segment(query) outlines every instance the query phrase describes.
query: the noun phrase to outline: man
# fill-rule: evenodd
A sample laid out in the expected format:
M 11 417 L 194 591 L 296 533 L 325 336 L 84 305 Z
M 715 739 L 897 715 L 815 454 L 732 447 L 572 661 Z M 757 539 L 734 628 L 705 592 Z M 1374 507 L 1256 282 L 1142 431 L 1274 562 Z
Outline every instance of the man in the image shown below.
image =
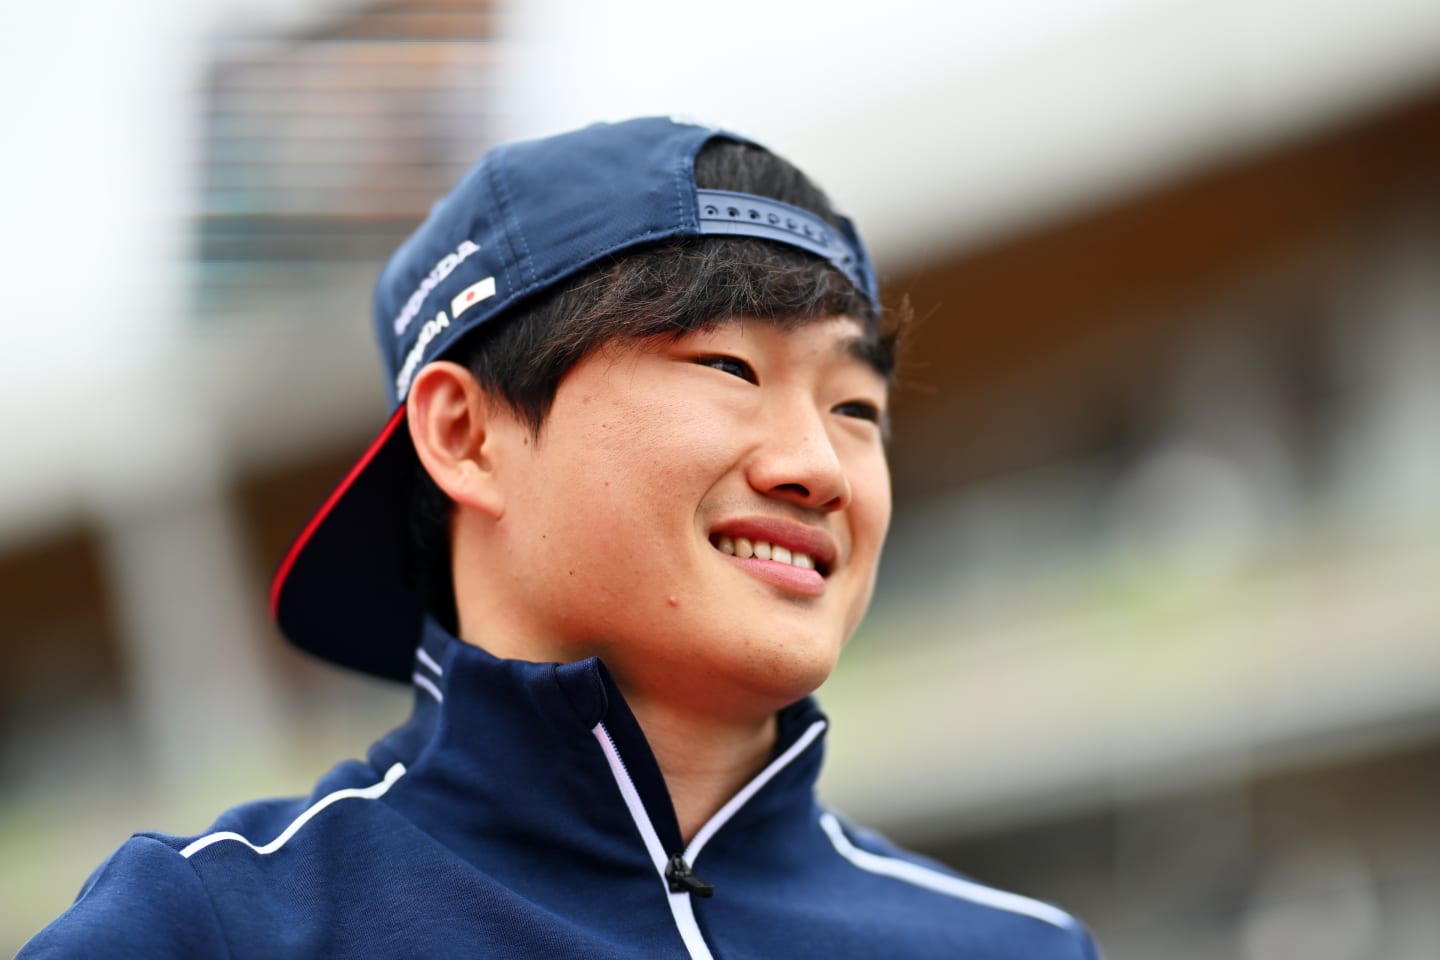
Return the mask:
M 826 723 L 809 694 L 825 679 L 868 605 L 891 508 L 884 438 L 895 334 L 883 321 L 871 267 L 854 229 L 797 170 L 742 138 L 689 124 L 650 118 L 502 147 L 488 153 L 390 260 L 377 285 L 376 322 L 396 411 L 379 437 L 303 531 L 276 574 L 271 605 L 290 640 L 331 661 L 415 685 L 415 713 L 407 724 L 322 779 L 310 797 L 238 806 L 198 837 L 136 834 L 94 874 L 72 908 L 28 945 L 22 956 L 283 957 L 1095 958 L 1095 947 L 1074 919 L 1048 905 L 979 886 L 844 823 L 812 797 Z

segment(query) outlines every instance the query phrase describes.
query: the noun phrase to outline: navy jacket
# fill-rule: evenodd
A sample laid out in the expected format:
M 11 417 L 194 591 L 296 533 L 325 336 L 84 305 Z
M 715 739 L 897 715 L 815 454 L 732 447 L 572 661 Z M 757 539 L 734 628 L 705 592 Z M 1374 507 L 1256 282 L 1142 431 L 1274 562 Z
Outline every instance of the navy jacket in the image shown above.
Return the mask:
M 308 798 L 260 801 L 228 810 L 200 837 L 135 834 L 93 874 L 70 909 L 26 945 L 19 958 L 400 958 L 766 958 L 944 958 L 948 960 L 1096 960 L 1097 948 L 1075 920 L 1053 906 L 984 887 L 850 826 L 816 803 L 812 788 L 820 767 L 825 720 L 810 699 L 783 710 L 774 760 L 685 845 L 658 767 L 637 723 L 599 660 L 563 665 L 499 660 L 429 624 L 415 662 L 416 709 L 410 721 L 373 746 L 367 762 L 349 761 L 328 772 Z

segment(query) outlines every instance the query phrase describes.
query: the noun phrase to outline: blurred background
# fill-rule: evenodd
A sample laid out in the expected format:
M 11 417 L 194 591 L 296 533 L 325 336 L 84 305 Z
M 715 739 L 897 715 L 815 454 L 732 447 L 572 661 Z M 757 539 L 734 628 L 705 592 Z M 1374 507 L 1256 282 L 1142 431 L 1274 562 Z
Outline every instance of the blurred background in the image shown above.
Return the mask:
M 379 263 L 442 191 L 492 142 L 637 114 L 682 113 L 750 133 L 808 170 L 863 227 L 892 300 L 908 294 L 921 318 L 895 405 L 896 518 L 875 608 L 822 697 L 835 725 L 824 792 L 831 804 L 989 883 L 1060 901 L 1095 929 L 1111 960 L 1440 957 L 1440 81 L 1440 5 L 1430 0 L 1057 0 L 862 4 L 399 0 L 153 0 L 14 6 L 0 42 L 6 372 L 0 390 L 0 949 L 13 949 L 67 905 L 90 870 L 134 829 L 201 830 L 222 807 L 264 794 L 306 792 L 316 775 L 406 716 L 409 693 L 310 663 L 277 638 L 264 611 L 267 577 L 291 536 L 380 425 L 386 411 L 369 332 L 369 293 Z

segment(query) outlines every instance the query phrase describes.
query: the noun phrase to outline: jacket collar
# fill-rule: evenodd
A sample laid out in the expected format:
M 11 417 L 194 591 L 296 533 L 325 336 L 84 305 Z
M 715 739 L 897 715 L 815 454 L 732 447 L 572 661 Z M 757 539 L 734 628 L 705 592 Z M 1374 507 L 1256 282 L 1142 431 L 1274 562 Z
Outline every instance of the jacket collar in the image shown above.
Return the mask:
M 411 807 L 418 824 L 461 853 L 487 838 L 510 838 L 517 842 L 625 849 L 623 860 L 636 856 L 636 824 L 597 734 L 607 734 L 667 855 L 684 852 L 675 812 L 657 763 L 641 729 L 610 674 L 598 657 L 564 665 L 501 659 L 461 641 L 427 618 L 414 666 L 415 708 L 410 720 L 373 747 L 370 762 L 382 771 L 397 761 L 407 766 L 406 782 L 395 798 Z M 707 824 L 706 838 L 744 823 L 749 830 L 768 818 L 806 816 L 813 807 L 813 787 L 821 766 L 825 720 L 813 699 L 808 697 L 780 711 L 774 760 L 722 813 L 724 822 Z

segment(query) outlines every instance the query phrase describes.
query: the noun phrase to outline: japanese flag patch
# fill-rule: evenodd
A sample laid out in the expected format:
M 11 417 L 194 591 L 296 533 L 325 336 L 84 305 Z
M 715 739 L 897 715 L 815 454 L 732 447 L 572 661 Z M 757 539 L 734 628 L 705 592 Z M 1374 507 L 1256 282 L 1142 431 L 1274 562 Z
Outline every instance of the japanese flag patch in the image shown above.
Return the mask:
M 452 318 L 458 318 L 468 309 L 478 303 L 493 296 L 496 291 L 495 279 L 491 275 L 471 285 L 463 290 L 452 299 L 450 313 Z

